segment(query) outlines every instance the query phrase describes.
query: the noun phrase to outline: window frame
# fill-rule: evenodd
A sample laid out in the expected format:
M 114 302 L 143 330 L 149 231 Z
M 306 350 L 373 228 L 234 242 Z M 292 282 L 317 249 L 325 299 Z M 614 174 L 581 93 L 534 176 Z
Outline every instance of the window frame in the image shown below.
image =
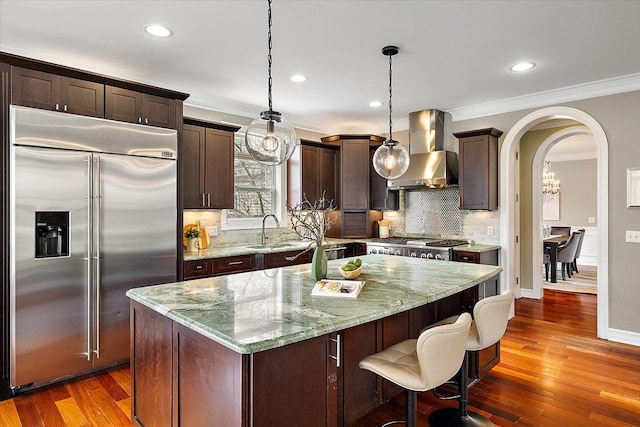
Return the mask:
M 271 191 L 273 192 L 272 203 L 272 211 L 266 214 L 274 214 L 278 219 L 280 228 L 286 228 L 285 213 L 286 181 L 287 183 L 287 161 L 275 166 L 265 166 L 274 168 L 274 183 Z M 262 217 L 240 218 L 229 217 L 229 213 L 230 209 L 223 209 L 221 220 L 221 230 L 237 230 L 262 229 Z M 234 203 L 235 205 L 236 193 L 237 190 L 251 191 L 253 189 L 259 191 L 264 191 L 264 188 L 243 187 L 236 187 L 235 182 L 235 160 L 234 162 Z M 234 157 L 251 157 L 246 153 L 239 153 L 234 150 Z M 276 228 L 274 221 L 267 221 L 266 228 Z M 245 129 L 241 129 L 235 135 L 241 134 L 244 139 Z

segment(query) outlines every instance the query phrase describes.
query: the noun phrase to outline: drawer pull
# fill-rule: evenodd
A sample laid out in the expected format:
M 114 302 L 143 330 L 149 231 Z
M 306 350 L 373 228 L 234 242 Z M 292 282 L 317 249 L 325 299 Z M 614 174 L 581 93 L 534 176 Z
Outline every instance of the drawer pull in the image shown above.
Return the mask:
M 204 266 L 202 265 L 199 265 L 195 266 L 196 271 L 197 270 L 200 270 L 204 268 Z
M 238 265 L 243 264 L 243 261 L 232 261 L 234 262 L 229 262 L 228 265 Z

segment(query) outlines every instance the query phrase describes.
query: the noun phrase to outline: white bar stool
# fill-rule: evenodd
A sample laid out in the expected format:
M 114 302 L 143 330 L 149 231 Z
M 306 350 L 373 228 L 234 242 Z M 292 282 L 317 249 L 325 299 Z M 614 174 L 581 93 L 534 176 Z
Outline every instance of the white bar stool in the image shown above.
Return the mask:
M 466 345 L 466 355 L 459 373 L 458 387 L 459 395 L 451 398 L 458 398 L 459 404 L 458 408 L 445 408 L 434 411 L 430 416 L 429 420 L 430 426 L 437 427 L 482 426 L 495 426 L 489 419 L 477 413 L 468 411 L 468 352 L 482 350 L 498 342 L 506 332 L 510 309 L 513 299 L 513 293 L 508 288 L 499 295 L 485 298 L 476 303 L 473 310 L 473 319 Z M 436 325 L 451 323 L 456 320 L 455 316 L 439 321 Z
M 378 353 L 365 357 L 359 364 L 360 368 L 366 369 L 406 389 L 406 405 L 405 409 L 406 421 L 392 421 L 385 423 L 382 427 L 394 424 L 403 423 L 410 427 L 415 427 L 417 417 L 416 392 L 430 390 L 443 384 L 459 371 L 465 357 L 465 346 L 472 322 L 469 313 L 463 313 L 455 319 L 452 323 L 423 330 L 417 339 L 408 339 L 392 346 Z

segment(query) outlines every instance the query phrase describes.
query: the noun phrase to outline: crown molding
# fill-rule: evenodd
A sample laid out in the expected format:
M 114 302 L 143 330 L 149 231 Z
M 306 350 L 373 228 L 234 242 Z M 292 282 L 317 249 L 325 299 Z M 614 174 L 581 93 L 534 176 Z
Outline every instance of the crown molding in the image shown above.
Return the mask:
M 447 110 L 452 116 L 452 121 L 458 121 L 521 110 L 546 106 L 567 102 L 599 97 L 640 90 L 640 72 L 628 75 L 560 88 L 506 99 Z

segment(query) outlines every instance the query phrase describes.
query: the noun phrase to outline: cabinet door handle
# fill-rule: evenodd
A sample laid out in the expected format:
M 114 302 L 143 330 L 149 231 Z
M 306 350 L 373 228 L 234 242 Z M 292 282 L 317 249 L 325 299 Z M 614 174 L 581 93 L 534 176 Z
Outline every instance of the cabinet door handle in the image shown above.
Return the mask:
M 141 124 L 142 124 L 142 117 L 138 117 L 138 123 Z
M 207 193 L 207 207 L 210 207 L 211 205 L 211 194 L 209 193 Z
M 145 124 L 149 124 L 148 118 L 145 118 Z
M 68 110 L 68 106 L 65 104 L 63 108 L 64 112 L 67 112 Z
M 59 105 L 57 102 L 55 105 L 55 110 L 58 111 L 59 111 Z
M 228 264 L 229 266 L 234 265 L 239 265 L 243 264 L 243 261 L 232 261 L 234 262 L 229 262 Z
M 205 193 L 202 193 L 202 207 L 205 207 L 206 206 L 205 201 Z
M 335 360 L 336 360 L 336 367 L 339 368 L 340 366 L 341 353 L 340 346 L 341 340 L 341 336 L 338 332 L 338 334 L 336 334 L 336 339 L 330 338 L 330 340 L 336 343 L 336 356 L 329 355 L 329 357 Z

